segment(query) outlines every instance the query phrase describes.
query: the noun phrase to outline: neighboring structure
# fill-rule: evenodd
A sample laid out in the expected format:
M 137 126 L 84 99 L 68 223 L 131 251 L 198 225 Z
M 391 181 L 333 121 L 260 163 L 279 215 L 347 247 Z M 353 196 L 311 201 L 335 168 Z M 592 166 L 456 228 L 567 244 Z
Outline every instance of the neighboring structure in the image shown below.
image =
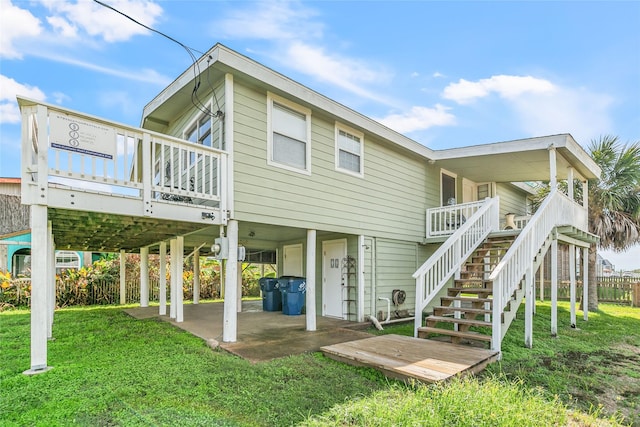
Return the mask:
M 557 176 L 586 183 L 600 174 L 599 168 L 569 134 L 434 151 L 221 45 L 215 46 L 144 108 L 141 130 L 19 97 L 23 118 L 22 197 L 31 206 L 33 258 L 49 268 L 33 269 L 31 372 L 46 369 L 46 346 L 53 319 L 51 300 L 52 247 L 81 251 L 141 252 L 141 306 L 148 305 L 147 253 L 171 255 L 170 317 L 183 321 L 181 258 L 186 254 L 214 254 L 225 261 L 224 342 L 236 342 L 239 299 L 238 263 L 244 253 L 276 252 L 279 275 L 306 276 L 306 329 L 316 329 L 316 315 L 364 321 L 370 316 L 386 318 L 392 310 L 415 314 L 416 334 L 421 335 L 423 313 L 436 312 L 437 301 L 453 298 L 449 313 L 429 321 L 457 319 L 455 331 L 462 335 L 472 322 L 489 325 L 491 347 L 498 352 L 514 311 L 526 293 L 528 297 L 525 342 L 531 346 L 532 279 L 547 250 L 557 255 L 558 242 L 568 245 L 570 253 L 584 253 L 595 238 L 587 232 L 587 199 L 579 203 L 557 191 Z M 514 245 L 501 251 L 501 263 L 479 268 L 473 258 L 492 259 L 489 248 L 477 255 L 478 248 L 491 236 L 510 237 Z M 531 182 L 549 180 L 553 190 L 534 216 L 530 216 Z M 465 296 L 451 296 L 461 280 L 472 285 L 464 290 L 472 293 L 476 282 L 482 287 L 476 308 L 462 315 Z M 160 284 L 160 315 L 166 314 L 165 283 Z M 552 317 L 552 334 L 557 329 L 557 317 Z M 484 321 L 475 320 L 475 313 L 482 313 Z M 575 323 L 575 294 L 571 318 Z M 575 285 L 575 255 L 572 278 Z
M 0 178 L 0 270 L 10 272 L 13 277 L 22 277 L 30 275 L 31 263 L 31 234 L 30 229 L 29 206 L 21 204 L 20 195 L 20 178 Z M 92 254 L 72 251 L 56 251 L 55 266 L 57 274 L 66 269 L 77 269 L 92 262 Z
M 608 260 L 604 258 L 598 253 L 596 263 L 596 276 L 601 277 L 607 277 L 615 275 L 615 266 Z

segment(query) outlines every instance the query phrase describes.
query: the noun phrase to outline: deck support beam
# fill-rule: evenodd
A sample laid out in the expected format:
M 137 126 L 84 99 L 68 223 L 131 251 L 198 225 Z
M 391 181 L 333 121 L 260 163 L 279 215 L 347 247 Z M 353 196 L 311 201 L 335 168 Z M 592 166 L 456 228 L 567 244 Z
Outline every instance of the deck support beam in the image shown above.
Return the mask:
M 571 327 L 574 328 L 576 327 L 576 254 L 575 245 L 571 244 L 569 246 L 569 264 L 570 286 L 570 305 Z
M 31 277 L 31 334 L 30 345 L 31 367 L 23 374 L 31 375 L 44 372 L 50 369 L 47 365 L 47 341 L 50 305 L 47 286 L 50 273 L 47 268 L 49 255 L 49 244 L 47 210 L 47 205 L 31 205 L 31 221 L 32 241 L 31 254 L 33 267 Z
M 200 257 L 199 252 L 200 248 L 198 247 L 194 249 L 193 256 L 193 268 L 194 272 L 193 277 L 193 304 L 195 305 L 199 304 L 200 292 Z
M 545 255 L 542 260 L 539 267 L 539 289 L 540 287 L 539 295 L 540 301 L 544 301 L 544 291 L 545 273 L 544 269 L 545 263 L 544 258 L 547 256 Z
M 176 322 L 180 323 L 183 322 L 183 300 L 184 296 L 183 289 L 183 275 L 184 253 L 184 237 L 179 235 L 176 239 L 176 279 L 175 283 L 176 291 Z
M 54 313 L 56 305 L 56 268 L 55 245 L 53 238 L 52 222 L 48 220 L 47 229 L 47 245 L 48 251 L 47 264 L 46 268 L 48 273 L 48 281 L 47 285 L 48 299 L 48 319 L 47 338 L 52 341 L 53 337 L 52 330 L 54 318 Z
M 159 311 L 159 315 L 162 316 L 166 315 L 166 304 L 167 300 L 166 285 L 166 242 L 162 241 L 159 246 Z
M 120 284 L 120 304 L 122 305 L 126 304 L 126 254 L 124 249 L 120 249 L 120 281 L 119 286 Z
M 533 326 L 533 319 L 535 302 L 534 289 L 534 275 L 533 266 L 531 263 L 525 274 L 525 340 L 525 346 L 528 348 L 532 348 Z
M 224 301 L 223 336 L 223 342 L 237 342 L 237 302 L 238 252 L 238 220 L 229 220 L 227 227 L 227 234 L 229 249 L 229 253 L 226 265 L 224 288 L 225 292 Z
M 557 171 L 556 152 L 556 148 L 552 145 L 548 146 L 549 153 L 550 179 L 549 186 L 553 189 L 557 188 Z
M 551 245 L 551 336 L 556 338 L 557 334 L 557 308 L 558 276 L 558 241 L 556 236 L 554 236 Z
M 141 247 L 140 250 L 140 307 L 148 307 L 149 303 L 149 247 Z
M 170 239 L 170 318 L 175 320 L 176 316 L 176 279 L 177 273 L 177 239 Z
M 316 276 L 316 230 L 307 229 L 306 264 L 306 331 L 316 331 L 316 286 L 315 282 Z

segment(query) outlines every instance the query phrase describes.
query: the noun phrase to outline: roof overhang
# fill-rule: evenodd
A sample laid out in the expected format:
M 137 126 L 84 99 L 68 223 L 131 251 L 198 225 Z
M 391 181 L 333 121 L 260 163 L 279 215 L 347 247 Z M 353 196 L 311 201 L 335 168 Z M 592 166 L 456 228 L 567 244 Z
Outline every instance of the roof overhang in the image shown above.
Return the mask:
M 568 133 L 550 136 L 531 138 L 512 141 L 435 151 L 434 164 L 455 173 L 459 173 L 463 176 L 476 182 L 510 182 L 541 181 L 550 180 L 551 167 L 549 150 L 556 149 L 556 171 L 558 180 L 566 178 L 570 167 L 574 168 L 574 178 L 579 179 L 590 179 L 599 178 L 601 171 L 599 167 L 580 145 Z

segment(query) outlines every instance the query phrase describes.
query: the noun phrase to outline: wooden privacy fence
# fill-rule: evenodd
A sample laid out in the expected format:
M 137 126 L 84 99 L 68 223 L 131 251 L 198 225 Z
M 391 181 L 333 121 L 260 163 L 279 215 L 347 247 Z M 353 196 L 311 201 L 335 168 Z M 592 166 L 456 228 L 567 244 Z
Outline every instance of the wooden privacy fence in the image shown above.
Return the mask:
M 597 277 L 598 287 L 598 302 L 632 305 L 636 307 L 640 307 L 640 281 L 637 279 L 618 277 Z M 566 280 L 558 282 L 558 300 L 570 300 L 570 282 Z M 544 298 L 548 300 L 551 294 L 550 281 L 546 280 L 544 284 Z M 582 296 L 582 281 L 576 281 L 576 293 L 578 301 Z

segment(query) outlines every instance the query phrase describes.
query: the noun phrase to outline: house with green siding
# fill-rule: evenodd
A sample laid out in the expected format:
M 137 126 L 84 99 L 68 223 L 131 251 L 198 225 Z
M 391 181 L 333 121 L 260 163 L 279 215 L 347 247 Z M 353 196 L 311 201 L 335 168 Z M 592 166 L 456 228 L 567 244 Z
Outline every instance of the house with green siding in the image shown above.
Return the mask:
M 509 141 L 435 151 L 218 43 L 145 106 L 139 129 L 28 99 L 19 98 L 23 119 L 22 200 L 32 208 L 32 257 L 46 261 L 51 248 L 85 251 L 136 252 L 141 253 L 141 306 L 148 305 L 148 269 L 144 261 L 149 252 L 172 258 L 171 281 L 161 284 L 159 313 L 183 321 L 181 261 L 185 255 L 216 256 L 224 265 L 224 341 L 236 342 L 241 260 L 275 259 L 279 276 L 304 277 L 306 330 L 314 331 L 317 317 L 324 316 L 362 322 L 414 318 L 417 336 L 429 335 L 437 322 L 455 322 L 452 340 L 473 339 L 476 326 L 493 330 L 485 341 L 497 352 L 509 322 L 506 312 L 514 310 L 527 293 L 535 292 L 534 279 L 542 258 L 559 244 L 570 245 L 577 261 L 586 263 L 585 250 L 594 239 L 586 224 L 587 200 L 574 201 L 573 189 L 566 196 L 557 190 L 557 180 L 567 179 L 585 187 L 587 180 L 599 176 L 600 170 L 568 133 Z M 32 314 L 32 371 L 46 369 L 46 341 L 53 321 L 50 270 L 32 273 L 34 306 L 43 309 Z M 549 181 L 553 191 L 536 213 L 529 202 L 539 181 Z

